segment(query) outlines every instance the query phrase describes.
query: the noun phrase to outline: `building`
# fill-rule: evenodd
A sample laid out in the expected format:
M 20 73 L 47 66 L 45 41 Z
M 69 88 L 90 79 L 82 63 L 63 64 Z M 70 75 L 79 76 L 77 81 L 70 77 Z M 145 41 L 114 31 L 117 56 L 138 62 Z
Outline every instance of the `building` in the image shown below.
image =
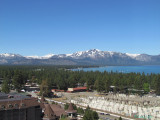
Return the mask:
M 65 92 L 65 90 L 54 89 L 50 90 L 54 93 L 55 92 Z
M 42 95 L 40 102 L 42 110 L 44 114 L 43 115 L 43 120 L 57 120 L 63 116 L 61 115 L 66 115 L 67 117 L 67 114 L 63 108 L 59 105 L 53 104 L 48 104 L 43 96 Z
M 73 109 L 73 108 L 72 104 L 70 104 L 68 109 L 65 111 L 60 105 L 54 104 L 49 104 L 44 101 L 46 101 L 43 96 L 42 96 L 41 100 L 40 100 L 42 108 L 44 113 L 43 118 L 43 120 L 59 120 L 63 115 L 69 117 L 70 119 L 71 120 L 77 120 L 76 115 L 77 117 L 77 111 Z
M 35 98 L 30 97 L 21 95 L 19 94 L 8 95 L 3 93 L 0 93 L 0 120 L 41 120 L 42 114 L 42 110 L 39 103 L 38 104 L 38 100 Z
M 55 114 L 51 108 L 50 104 L 45 104 L 45 108 L 44 113 L 43 120 L 58 120 L 58 119 Z
M 27 82 L 24 86 L 24 91 L 29 91 L 27 92 L 34 91 L 40 91 L 40 88 L 38 84 L 36 83 L 31 83 Z
M 66 92 L 82 92 L 87 91 L 87 87 L 78 87 L 76 88 L 68 88 L 68 91 Z
M 67 116 L 67 114 L 63 108 L 59 105 L 54 104 L 50 104 L 51 107 L 55 114 L 58 118 L 61 118 L 63 114 L 64 115 Z
M 68 109 L 66 111 L 68 117 L 72 120 L 77 120 L 77 111 L 73 109 L 73 107 L 72 103 L 70 103 Z

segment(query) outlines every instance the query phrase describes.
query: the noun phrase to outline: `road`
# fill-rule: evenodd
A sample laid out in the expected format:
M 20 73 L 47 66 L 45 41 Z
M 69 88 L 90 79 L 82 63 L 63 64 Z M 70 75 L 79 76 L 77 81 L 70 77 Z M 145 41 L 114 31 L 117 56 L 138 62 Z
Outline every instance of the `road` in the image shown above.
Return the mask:
M 98 113 L 100 119 L 105 120 L 118 120 L 119 118 L 119 116 L 106 115 L 101 115 L 103 114 Z M 126 119 L 122 117 L 122 120 L 132 120 L 130 119 Z

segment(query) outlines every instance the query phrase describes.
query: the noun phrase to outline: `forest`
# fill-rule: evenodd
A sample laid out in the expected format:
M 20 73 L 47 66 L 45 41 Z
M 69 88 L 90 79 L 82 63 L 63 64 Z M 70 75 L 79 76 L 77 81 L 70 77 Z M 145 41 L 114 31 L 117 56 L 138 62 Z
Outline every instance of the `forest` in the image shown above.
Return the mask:
M 127 93 L 125 94 L 134 93 L 142 94 L 143 90 L 143 94 L 147 93 L 151 91 L 155 92 L 158 95 L 160 95 L 160 74 L 128 73 L 107 72 L 91 71 L 86 72 L 82 71 L 72 71 L 71 69 L 76 67 L 70 66 L 0 66 L 0 75 L 1 85 L 2 91 L 7 93 L 8 92 L 12 89 L 17 89 L 15 90 L 19 91 L 24 87 L 25 83 L 29 80 L 30 82 L 37 83 L 40 85 L 42 91 L 43 90 L 49 91 L 53 88 L 61 89 L 62 90 L 66 90 L 71 87 L 76 87 L 79 85 L 83 86 L 87 86 L 88 90 L 92 91 L 95 90 L 99 92 L 100 93 L 106 93 L 110 91 L 114 92 Z

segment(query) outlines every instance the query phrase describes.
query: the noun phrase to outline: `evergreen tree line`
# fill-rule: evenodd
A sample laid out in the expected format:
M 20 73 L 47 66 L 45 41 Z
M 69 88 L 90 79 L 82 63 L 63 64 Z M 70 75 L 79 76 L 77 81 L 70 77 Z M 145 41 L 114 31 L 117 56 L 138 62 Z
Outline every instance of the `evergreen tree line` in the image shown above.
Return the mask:
M 128 92 L 125 88 L 129 88 L 132 90 L 142 90 L 147 93 L 151 90 L 155 90 L 156 94 L 160 95 L 160 74 L 147 74 L 141 73 L 143 74 L 137 73 L 126 73 L 104 72 L 94 71 L 96 72 L 90 71 L 86 72 L 82 71 L 76 71 L 68 70 L 68 68 L 73 68 L 71 67 L 67 67 L 67 70 L 65 66 L 55 66 L 57 67 L 51 66 L 0 66 L 0 77 L 3 81 L 2 85 L 2 89 L 7 92 L 11 89 L 15 89 L 19 91 L 23 88 L 24 84 L 29 80 L 32 82 L 37 83 L 40 85 L 45 86 L 46 89 L 49 90 L 54 87 L 58 88 L 59 89 L 67 90 L 67 88 L 74 87 L 76 87 L 78 83 L 82 85 L 86 85 L 88 89 L 96 90 L 99 92 L 108 92 L 111 90 L 110 86 L 117 86 L 114 88 L 114 92 L 119 92 L 117 91 L 124 92 Z

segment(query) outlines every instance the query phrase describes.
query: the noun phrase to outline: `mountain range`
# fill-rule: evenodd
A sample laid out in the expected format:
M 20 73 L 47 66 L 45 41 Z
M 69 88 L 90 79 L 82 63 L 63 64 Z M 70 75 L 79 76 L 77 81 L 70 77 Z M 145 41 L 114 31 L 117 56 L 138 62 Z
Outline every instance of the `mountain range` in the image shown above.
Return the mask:
M 43 56 L 23 56 L 18 54 L 14 54 L 8 53 L 0 54 L 0 64 L 3 65 L 97 65 L 101 66 L 108 65 L 160 65 L 160 55 L 156 55 L 140 54 L 134 54 L 115 52 L 107 51 L 103 51 L 96 49 L 92 49 L 90 50 L 77 52 L 72 54 L 59 54 L 57 55 L 51 54 Z

